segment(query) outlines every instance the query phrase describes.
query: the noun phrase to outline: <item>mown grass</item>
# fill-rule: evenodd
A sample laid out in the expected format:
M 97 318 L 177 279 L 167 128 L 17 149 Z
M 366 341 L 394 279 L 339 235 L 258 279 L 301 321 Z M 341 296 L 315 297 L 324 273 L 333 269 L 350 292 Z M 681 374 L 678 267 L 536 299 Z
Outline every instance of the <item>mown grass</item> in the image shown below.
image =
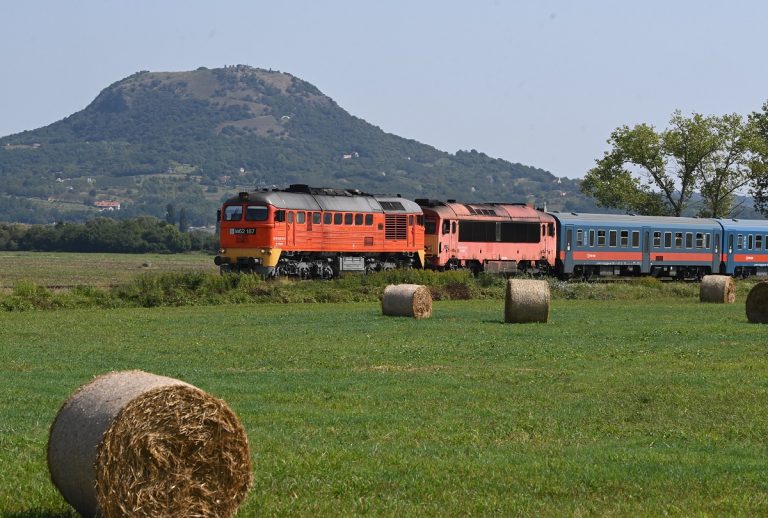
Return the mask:
M 32 283 L 39 286 L 54 288 L 70 288 L 76 286 L 107 287 L 126 283 L 145 273 L 160 273 L 184 271 L 196 271 L 212 273 L 218 272 L 218 268 L 214 265 L 212 256 L 203 254 L 120 254 L 98 253 L 9 252 L 0 252 L 0 288 L 7 290 L 21 283 Z
M 646 300 L 554 300 L 549 324 L 504 325 L 501 300 L 437 301 L 432 319 L 384 318 L 377 303 L 313 304 L 250 304 L 152 309 L 34 311 L 4 314 L 0 335 L 0 513 L 4 516 L 73 516 L 48 479 L 45 463 L 46 434 L 57 410 L 74 389 L 104 371 L 136 368 L 183 379 L 225 400 L 240 417 L 250 436 L 256 483 L 240 514 L 244 516 L 432 515 L 611 516 L 767 515 L 768 511 L 768 380 L 768 352 L 764 326 L 747 324 L 742 305 L 715 305 L 677 298 Z

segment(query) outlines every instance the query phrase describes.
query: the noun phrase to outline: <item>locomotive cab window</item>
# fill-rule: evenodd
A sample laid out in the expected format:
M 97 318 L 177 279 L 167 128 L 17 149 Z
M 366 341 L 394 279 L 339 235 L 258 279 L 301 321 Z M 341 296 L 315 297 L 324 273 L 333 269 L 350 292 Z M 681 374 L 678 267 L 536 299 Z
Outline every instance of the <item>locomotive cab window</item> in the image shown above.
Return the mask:
M 444 220 L 442 226 L 442 234 L 445 235 L 450 233 L 450 221 L 446 220 Z
M 287 214 L 287 222 L 289 223 L 293 223 L 294 221 L 294 212 L 290 211 Z
M 275 211 L 274 221 L 277 222 L 284 222 L 286 218 L 286 215 L 284 210 L 279 210 Z
M 305 212 L 301 211 L 297 212 L 297 223 L 303 224 L 304 222 L 305 224 Z
M 224 221 L 239 221 L 242 219 L 243 211 L 243 207 L 240 205 L 231 205 L 225 207 L 224 212 Z
M 368 226 L 372 226 L 373 224 L 373 215 L 371 214 L 365 214 L 365 225 Z
M 436 220 L 433 218 L 425 218 L 425 234 L 431 235 L 435 235 L 436 233 Z
M 268 216 L 268 211 L 267 207 L 261 206 L 248 206 L 246 212 L 246 221 L 263 221 L 267 220 Z
M 354 215 L 354 224 L 357 225 L 362 225 L 364 220 L 364 215 L 359 213 Z

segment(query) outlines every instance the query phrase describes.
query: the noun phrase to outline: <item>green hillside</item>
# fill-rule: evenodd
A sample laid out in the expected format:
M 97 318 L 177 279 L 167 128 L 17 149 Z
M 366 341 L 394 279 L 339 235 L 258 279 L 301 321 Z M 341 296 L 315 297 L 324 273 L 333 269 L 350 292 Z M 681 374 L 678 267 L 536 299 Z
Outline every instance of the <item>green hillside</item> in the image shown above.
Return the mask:
M 117 201 L 121 203 L 120 217 L 147 215 L 164 217 L 170 203 L 176 212 L 183 208 L 191 225 L 211 224 L 219 201 L 237 191 L 299 183 L 399 194 L 410 197 L 453 198 L 469 201 L 529 201 L 555 209 L 582 210 L 594 208 L 578 191 L 577 182 L 557 179 L 547 171 L 491 158 L 475 150 L 450 154 L 421 143 L 389 134 L 361 119 L 352 116 L 314 86 L 289 74 L 240 65 L 226 68 L 167 73 L 138 72 L 104 89 L 88 107 L 50 126 L 0 138 L 0 220 L 35 223 L 84 220 L 96 214 L 95 201 Z

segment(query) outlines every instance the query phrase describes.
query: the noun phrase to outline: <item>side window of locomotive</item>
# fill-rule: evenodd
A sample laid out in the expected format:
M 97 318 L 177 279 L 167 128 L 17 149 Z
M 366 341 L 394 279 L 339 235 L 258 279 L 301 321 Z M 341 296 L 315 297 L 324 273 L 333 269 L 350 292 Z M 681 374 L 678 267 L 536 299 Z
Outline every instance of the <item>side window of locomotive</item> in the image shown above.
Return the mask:
M 345 213 L 344 216 L 344 225 L 352 225 L 353 223 L 353 214 L 351 213 Z
M 632 247 L 635 248 L 639 248 L 640 244 L 640 232 L 638 231 L 632 231 Z
M 225 207 L 224 212 L 224 221 L 241 221 L 243 213 L 243 209 L 241 205 L 231 205 Z
M 417 215 L 416 222 L 417 225 L 420 226 L 424 226 L 424 216 L 422 215 Z
M 451 221 L 451 232 L 452 234 L 456 234 L 457 230 L 457 224 L 454 220 L 452 223 Z
M 667 248 L 671 248 L 672 246 L 672 233 L 670 232 L 665 232 L 664 235 L 664 247 Z
M 555 235 L 555 227 L 554 223 L 549 223 L 547 224 L 548 232 L 548 236 L 550 237 L 554 237 Z
M 268 215 L 268 211 L 267 207 L 259 206 L 248 206 L 246 210 L 246 221 L 263 221 L 267 220 Z
M 450 221 L 446 220 L 444 220 L 442 226 L 442 234 L 445 235 L 450 233 Z
M 685 238 L 685 247 L 688 249 L 693 248 L 693 234 L 689 232 L 690 233 L 686 233 Z
M 661 246 L 661 232 L 655 231 L 653 234 L 653 247 L 658 248 L 662 247 Z
M 366 214 L 365 217 L 365 225 L 368 226 L 372 226 L 373 224 L 373 215 L 371 214 Z
M 315 224 L 320 224 L 322 218 L 321 213 L 317 212 L 313 212 L 312 215 L 312 223 Z
M 363 223 L 364 218 L 363 214 L 362 214 L 359 213 L 354 215 L 354 224 L 357 225 L 362 225 Z
M 276 213 L 274 218 L 275 222 L 284 222 L 286 218 L 285 211 L 283 210 L 278 210 L 274 212 Z
M 293 223 L 294 221 L 294 212 L 290 211 L 287 214 L 287 222 L 289 223 Z
M 343 214 L 341 213 L 334 213 L 333 219 L 334 217 L 333 224 L 336 225 L 341 225 L 343 222 Z
M 432 235 L 436 234 L 436 220 L 432 218 L 426 218 L 425 221 L 425 234 Z
M 414 222 L 414 217 L 411 215 L 409 215 L 408 220 L 408 224 L 409 226 L 413 226 Z
M 577 229 L 576 232 L 576 246 L 581 247 L 579 246 L 583 246 L 583 230 L 581 229 Z
M 297 223 L 301 224 L 305 223 L 305 213 L 304 211 L 300 211 L 298 212 L 297 213 L 297 220 L 296 218 Z
M 328 225 L 332 224 L 333 218 L 333 214 L 329 212 L 325 212 L 323 215 L 323 223 L 327 225 Z

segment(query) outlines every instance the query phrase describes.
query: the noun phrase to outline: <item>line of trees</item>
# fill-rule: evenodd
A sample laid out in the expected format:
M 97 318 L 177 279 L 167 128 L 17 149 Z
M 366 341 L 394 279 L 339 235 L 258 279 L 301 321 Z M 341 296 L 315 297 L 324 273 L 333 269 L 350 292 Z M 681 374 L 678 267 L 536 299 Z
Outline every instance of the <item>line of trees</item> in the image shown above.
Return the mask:
M 687 210 L 696 209 L 696 215 L 703 217 L 728 217 L 738 208 L 737 195 L 747 194 L 753 197 L 755 209 L 763 215 L 768 215 L 768 101 L 759 112 L 754 112 L 747 117 L 736 114 L 717 116 L 706 116 L 696 113 L 686 118 L 680 111 L 673 112 L 668 129 L 658 131 L 649 124 L 638 124 L 631 128 L 625 125 L 613 131 L 608 141 L 611 147 L 586 175 L 581 186 L 582 192 L 594 198 L 599 206 L 642 214 L 681 216 Z M 696 207 L 691 206 L 698 193 Z
M 51 225 L 0 224 L 0 250 L 9 251 L 98 252 L 107 253 L 177 253 L 191 251 L 214 251 L 217 246 L 216 236 L 203 231 L 182 232 L 174 225 L 153 217 L 144 216 L 133 219 L 118 221 L 108 218 L 97 218 L 83 224 L 71 223 L 59 223 Z

